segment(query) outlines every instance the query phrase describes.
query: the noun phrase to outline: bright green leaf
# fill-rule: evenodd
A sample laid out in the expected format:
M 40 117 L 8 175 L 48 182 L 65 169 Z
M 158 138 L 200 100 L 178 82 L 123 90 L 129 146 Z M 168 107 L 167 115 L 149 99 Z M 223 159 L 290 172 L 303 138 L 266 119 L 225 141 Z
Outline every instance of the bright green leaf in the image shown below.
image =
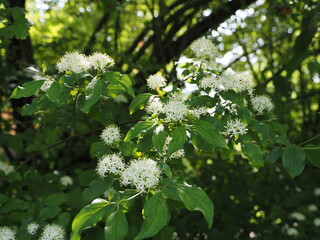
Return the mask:
M 137 96 L 137 97 L 133 99 L 129 107 L 130 114 L 134 113 L 136 111 L 144 108 L 147 104 L 149 100 L 152 95 L 153 94 L 148 93 L 144 93 Z
M 29 97 L 35 94 L 41 87 L 44 82 L 44 80 L 40 80 L 38 81 L 34 81 L 28 82 L 26 83 L 21 86 L 16 87 L 13 91 L 10 97 L 10 98 L 17 99 L 21 98 L 22 97 Z
M 293 144 L 286 147 L 283 153 L 282 158 L 283 165 L 286 170 L 289 174 L 291 178 L 293 178 L 301 174 L 305 166 L 304 162 L 305 158 L 305 154 L 304 152 L 301 148 Z
M 126 238 L 128 231 L 129 228 L 127 220 L 125 215 L 120 208 L 118 210 L 110 214 L 106 221 L 105 227 L 104 229 L 105 239 L 110 240 L 122 240 Z
M 248 158 L 250 164 L 255 167 L 259 168 L 263 166 L 264 165 L 263 156 L 262 152 L 258 146 L 252 143 L 248 142 L 244 142 L 241 146 L 242 146 L 242 151 L 244 155 Z
M 90 108 L 99 100 L 102 94 L 102 91 L 103 81 L 98 79 L 94 78 L 88 85 L 85 91 L 85 95 L 79 102 L 79 107 L 82 111 L 86 113 L 89 112 Z
M 150 128 L 154 126 L 155 123 L 150 121 L 143 121 L 138 123 L 129 130 L 125 137 L 124 141 L 127 141 L 134 138 L 138 137 L 142 132 L 143 130 L 144 132 L 146 131 Z
M 183 148 L 185 143 L 187 139 L 186 130 L 184 126 L 183 125 L 175 129 L 172 133 L 172 139 L 169 144 L 168 149 L 168 154 L 170 157 L 170 155 L 178 150 Z
M 100 178 L 96 179 L 90 183 L 89 187 L 84 190 L 82 195 L 83 199 L 87 202 L 89 202 L 101 196 L 105 191 L 111 187 L 113 182 L 113 178 Z
M 153 196 L 148 200 L 144 206 L 144 215 L 145 219 L 142 226 L 138 236 L 135 237 L 135 240 L 151 237 L 157 234 L 163 227 L 167 225 L 170 219 L 170 213 L 168 207 L 164 198 L 161 192 L 159 192 Z

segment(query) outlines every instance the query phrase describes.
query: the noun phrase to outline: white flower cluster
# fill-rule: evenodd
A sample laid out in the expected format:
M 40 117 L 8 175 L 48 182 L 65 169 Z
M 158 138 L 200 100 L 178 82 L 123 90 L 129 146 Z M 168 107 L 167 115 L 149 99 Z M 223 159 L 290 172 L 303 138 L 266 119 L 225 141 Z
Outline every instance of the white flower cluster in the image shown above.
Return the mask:
M 147 80 L 147 84 L 150 89 L 156 90 L 158 88 L 163 87 L 165 86 L 167 81 L 161 74 L 157 73 L 158 74 L 150 75 Z
M 5 227 L 0 227 L 0 240 L 16 240 L 16 232 L 12 229 L 9 227 L 3 226 Z
M 92 55 L 88 57 L 86 55 L 82 54 L 77 51 L 73 51 L 75 52 L 68 52 L 62 56 L 56 66 L 59 72 L 62 73 L 70 71 L 70 72 L 77 73 L 81 73 L 87 71 L 92 68 L 97 70 L 101 70 L 114 64 L 114 60 L 109 56 L 106 54 L 101 53 L 97 52 Z
M 191 110 L 189 110 L 189 113 L 197 118 L 200 118 L 201 115 L 206 115 L 208 112 L 206 108 L 204 107 L 198 107 L 200 108 L 195 108 Z
M 232 136 L 241 135 L 246 134 L 248 129 L 246 128 L 247 126 L 247 124 L 246 124 L 239 119 L 233 119 L 235 120 L 230 120 L 227 122 L 227 126 L 225 126 L 227 135 Z
M 215 91 L 221 91 L 234 90 L 237 92 L 243 92 L 247 91 L 250 95 L 252 92 L 254 83 L 250 75 L 246 72 L 235 72 L 231 70 L 228 70 L 225 72 L 220 76 L 214 75 L 208 76 L 200 80 L 199 83 L 200 88 L 206 89 L 208 88 Z
M 147 113 L 156 115 L 156 116 L 160 114 L 162 111 L 163 113 L 163 105 L 161 101 L 160 102 L 159 98 L 154 98 L 150 101 L 149 101 L 145 109 Z
M 0 161 L 0 170 L 1 170 L 7 175 L 12 172 L 14 171 L 14 166 L 13 166 L 6 162 Z
M 121 139 L 120 128 L 115 125 L 109 125 L 103 130 L 100 136 L 103 141 L 108 145 L 119 142 Z
M 315 204 L 312 204 L 308 205 L 308 210 L 311 212 L 315 212 L 319 209 L 318 208 Z
M 191 49 L 195 54 L 197 58 L 216 58 L 218 55 L 218 49 L 209 39 L 201 38 L 192 42 L 190 46 Z
M 184 102 L 180 100 L 176 100 L 171 98 L 168 102 L 164 104 L 163 111 L 166 115 L 166 121 L 179 121 L 185 119 L 188 110 L 187 106 Z
M 320 227 L 320 218 L 315 218 L 313 222 L 316 227 Z
M 302 213 L 298 212 L 294 212 L 290 214 L 290 217 L 299 221 L 302 221 L 306 219 L 306 218 Z
M 159 181 L 161 173 L 161 171 L 157 164 L 154 160 L 148 159 L 143 159 L 139 160 L 135 160 L 131 161 L 130 165 L 122 172 L 120 180 L 122 185 L 129 185 L 133 186 L 139 190 L 143 191 L 147 189 L 151 188 L 157 185 Z
M 50 87 L 53 82 L 54 81 L 48 80 L 46 80 L 42 85 L 40 88 L 41 91 L 46 92 Z
M 69 176 L 66 175 L 66 176 L 61 177 L 60 179 L 60 183 L 64 186 L 72 185 L 73 183 L 73 179 Z
M 92 55 L 88 57 L 88 62 L 89 62 L 91 67 L 94 69 L 98 70 L 102 70 L 106 68 L 107 67 L 114 65 L 114 61 L 109 55 L 98 52 L 97 52 Z
M 125 167 L 125 163 L 124 165 L 123 158 L 117 153 L 116 153 L 109 155 L 105 155 L 104 157 L 99 160 L 96 170 L 98 175 L 102 177 L 104 177 L 108 174 L 106 173 L 120 174 L 123 170 Z
M 251 103 L 254 111 L 256 111 L 258 115 L 262 115 L 264 111 L 268 112 L 274 109 L 274 105 L 269 97 L 264 95 L 258 95 L 260 96 L 256 96 L 251 99 Z
M 40 226 L 38 226 L 40 225 L 34 222 L 33 222 L 27 225 L 27 232 L 31 235 L 35 235 L 37 232 Z
M 44 227 L 43 231 L 39 240 L 64 240 L 65 238 L 65 231 L 61 226 L 54 224 L 49 224 Z

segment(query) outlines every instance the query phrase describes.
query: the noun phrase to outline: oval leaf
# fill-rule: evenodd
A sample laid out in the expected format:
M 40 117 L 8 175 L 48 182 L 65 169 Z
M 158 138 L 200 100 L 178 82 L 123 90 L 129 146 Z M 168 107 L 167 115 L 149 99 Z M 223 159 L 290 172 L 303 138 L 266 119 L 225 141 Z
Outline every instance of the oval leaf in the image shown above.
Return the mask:
M 178 150 L 183 148 L 185 143 L 187 139 L 186 130 L 184 126 L 183 125 L 175 129 L 172 133 L 172 139 L 169 144 L 168 150 L 168 154 L 170 157 L 170 155 Z
M 23 97 L 29 97 L 33 95 L 40 89 L 44 82 L 44 80 L 38 80 L 40 81 L 36 81 L 28 82 L 26 83 L 21 86 L 16 87 L 13 91 L 10 97 L 10 98 L 17 99 Z
M 283 153 L 282 158 L 283 165 L 286 170 L 289 174 L 291 178 L 293 178 L 301 174 L 303 170 L 305 165 L 304 162 L 305 158 L 305 154 L 303 150 L 295 145 L 294 146 L 293 144 L 286 147 Z
M 149 93 L 144 93 L 139 95 L 135 98 L 134 98 L 129 107 L 130 114 L 134 113 L 136 111 L 144 108 L 148 102 L 150 97 L 153 95 Z
M 108 216 L 104 229 L 105 239 L 112 240 L 122 240 L 126 238 L 128 231 L 128 223 L 125 214 L 121 211 L 123 210 L 119 209 Z
M 163 227 L 167 225 L 170 219 L 170 213 L 167 205 L 165 200 L 162 195 L 162 193 L 157 193 L 148 200 L 144 206 L 144 215 L 145 219 L 142 226 L 138 236 L 135 237 L 135 240 L 147 238 L 156 235 Z

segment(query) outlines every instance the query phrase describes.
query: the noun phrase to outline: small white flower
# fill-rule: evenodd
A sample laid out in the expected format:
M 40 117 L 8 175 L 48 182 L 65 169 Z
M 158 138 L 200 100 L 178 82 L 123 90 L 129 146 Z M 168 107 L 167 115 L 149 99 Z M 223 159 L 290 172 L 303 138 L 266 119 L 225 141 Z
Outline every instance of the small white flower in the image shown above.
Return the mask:
M 100 136 L 103 141 L 108 145 L 119 142 L 121 139 L 120 128 L 115 125 L 109 125 L 103 130 Z
M 232 70 L 226 70 L 220 77 L 220 81 L 225 90 L 233 90 L 237 92 L 242 92 L 246 91 L 250 93 L 251 94 L 253 90 L 253 87 L 254 83 L 251 76 L 248 72 L 236 72 Z
M 7 162 L 0 161 L 0 170 L 1 170 L 6 174 L 4 175 L 8 175 L 10 173 L 15 171 L 14 168 L 15 167 L 11 165 Z
M 50 87 L 53 82 L 54 81 L 48 80 L 46 80 L 42 85 L 40 89 L 41 91 L 46 92 Z
M 314 191 L 314 195 L 316 196 L 320 196 L 320 188 L 315 188 Z
M 60 183 L 64 186 L 72 185 L 73 183 L 73 179 L 69 176 L 66 175 L 66 176 L 61 177 L 60 179 Z
M 315 218 L 313 222 L 315 226 L 320 227 L 320 218 Z
M 246 128 L 247 126 L 247 124 L 246 124 L 239 119 L 233 119 L 235 120 L 230 120 L 227 122 L 227 126 L 225 126 L 227 135 L 232 136 L 241 135 L 246 134 L 248 129 Z
M 162 75 L 158 73 L 159 74 L 151 75 L 149 76 L 147 80 L 147 84 L 150 89 L 156 90 L 157 88 L 164 87 L 166 85 L 166 81 L 167 81 Z
M 119 95 L 118 95 L 114 98 L 112 99 L 117 103 L 128 103 L 128 100 L 126 96 L 122 94 L 121 94 Z
M 157 135 L 162 131 L 164 130 L 164 126 L 162 125 L 160 125 L 154 130 L 154 134 Z
M 157 164 L 154 160 L 148 159 L 143 159 L 139 160 L 135 160 L 131 161 L 130 165 L 122 172 L 121 176 L 121 180 L 120 180 L 122 185 L 129 185 L 133 186 L 139 190 L 144 191 L 157 185 L 159 181 L 161 173 L 161 171 Z
M 196 108 L 189 111 L 191 115 L 195 116 L 196 118 L 200 118 L 201 115 L 204 115 L 208 113 L 207 109 L 204 107 L 198 107 L 200 108 Z
M 78 53 L 80 52 L 75 51 L 73 52 L 69 52 L 62 56 L 56 66 L 59 72 L 61 73 L 69 71 L 76 73 L 81 73 L 86 71 L 90 69 L 90 67 L 91 67 L 87 57 L 83 54 Z
M 187 111 L 188 109 L 185 103 L 179 100 L 170 100 L 164 105 L 163 109 L 163 113 L 167 114 L 166 115 L 166 121 L 177 121 L 185 119 L 186 114 L 187 116 Z
M 196 57 L 201 58 L 216 58 L 218 55 L 218 49 L 210 40 L 203 38 L 199 38 L 191 43 L 190 47 L 193 52 L 195 53 Z
M 125 167 L 125 165 L 122 158 L 119 153 L 115 153 L 110 155 L 105 155 L 104 157 L 99 160 L 96 170 L 98 175 L 101 177 L 104 177 L 108 174 L 106 173 L 120 174 L 123 170 Z
M 295 228 L 288 228 L 286 229 L 287 235 L 292 236 L 297 236 L 299 233 L 297 229 Z
M 264 111 L 265 112 L 268 112 L 274 109 L 274 105 L 271 100 L 268 96 L 260 95 L 261 96 L 256 96 L 251 99 L 251 103 L 254 111 L 256 111 L 258 115 L 262 115 Z
M 40 227 L 38 223 L 33 222 L 29 224 L 28 224 L 27 228 L 27 232 L 31 235 L 35 235 L 37 232 L 39 228 Z
M 214 61 L 207 61 L 209 62 L 204 62 L 203 65 L 203 67 L 210 70 L 214 70 L 220 72 L 223 70 L 222 65 L 218 63 L 217 63 Z
M 163 105 L 161 101 L 157 98 L 155 99 L 151 99 L 153 100 L 149 101 L 145 109 L 147 113 L 156 115 L 156 116 L 160 114 L 163 110 Z
M 0 240 L 16 240 L 16 233 L 12 228 L 5 226 L 4 227 L 0 227 Z
M 308 206 L 308 210 L 311 212 L 315 212 L 319 209 L 318 208 L 315 204 L 311 204 Z
M 92 68 L 98 70 L 102 70 L 106 68 L 107 67 L 114 65 L 114 61 L 109 55 L 98 52 L 97 52 L 92 55 L 88 57 L 88 60 Z
M 296 212 L 294 212 L 290 214 L 290 217 L 297 220 L 302 221 L 306 219 L 306 218 L 302 213 Z
M 54 224 L 49 224 L 44 227 L 43 231 L 39 240 L 64 240 L 65 238 L 65 231 L 61 226 Z
M 218 78 L 214 75 L 215 76 L 208 76 L 200 80 L 199 83 L 200 88 L 206 89 L 208 88 L 217 91 L 222 89 L 222 84 L 220 78 Z
M 179 150 L 171 154 L 170 158 L 180 158 L 184 157 L 185 153 L 184 149 L 179 149 Z
M 167 152 L 169 145 L 172 140 L 172 137 L 171 136 L 167 136 L 167 137 L 163 146 L 163 147 L 162 151 L 165 152 Z

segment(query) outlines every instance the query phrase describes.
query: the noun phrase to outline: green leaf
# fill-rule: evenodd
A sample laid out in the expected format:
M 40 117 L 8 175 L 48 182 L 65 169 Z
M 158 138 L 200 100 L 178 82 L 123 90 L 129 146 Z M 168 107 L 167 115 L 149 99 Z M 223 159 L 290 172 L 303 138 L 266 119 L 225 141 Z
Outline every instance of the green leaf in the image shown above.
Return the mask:
M 89 187 L 84 190 L 82 196 L 84 200 L 84 201 L 89 202 L 101 196 L 105 191 L 111 187 L 113 182 L 113 178 L 98 178 L 100 179 L 96 179 L 90 183 Z
M 208 122 L 202 120 L 198 120 L 194 122 L 195 131 L 210 144 L 216 147 L 219 147 L 228 149 L 228 145 L 227 145 L 224 137 L 220 134 L 218 130 L 217 130 Z
M 138 123 L 133 127 L 129 130 L 125 137 L 124 141 L 127 141 L 134 138 L 138 137 L 142 132 L 143 130 L 144 132 L 146 131 L 152 127 L 153 127 L 155 123 L 151 121 L 143 121 Z
M 143 152 L 145 153 L 149 151 L 152 147 L 152 139 L 154 128 L 155 127 L 151 127 L 143 134 L 143 138 L 141 139 L 139 139 L 139 141 L 137 145 L 137 151 L 139 152 Z
M 108 154 L 112 154 L 112 152 L 107 146 L 104 142 L 100 141 L 95 143 L 90 146 L 90 155 L 93 157 L 99 158 L 103 157 L 103 156 Z
M 170 156 L 170 155 L 178 150 L 183 148 L 185 143 L 187 139 L 186 130 L 184 126 L 183 125 L 175 129 L 172 133 L 172 139 L 169 144 L 168 151 L 168 156 Z
M 10 97 L 10 98 L 17 99 L 21 98 L 22 97 L 29 97 L 35 94 L 41 87 L 44 82 L 44 80 L 41 80 L 37 81 L 33 81 L 25 83 L 21 86 L 16 87 L 13 91 Z
M 44 220 L 53 218 L 57 216 L 62 210 L 60 207 L 54 206 L 48 206 L 50 207 L 46 207 L 41 210 L 39 215 L 39 219 L 43 219 Z
M 95 78 L 87 85 L 85 92 L 85 97 L 82 98 L 79 102 L 79 107 L 83 112 L 88 113 L 90 109 L 100 98 L 102 94 L 102 91 L 103 81 Z
M 155 235 L 165 226 L 169 223 L 170 217 L 170 213 L 167 205 L 162 193 L 159 192 L 153 196 L 148 200 L 144 206 L 144 216 L 145 218 L 138 236 L 135 237 L 135 240 L 142 239 L 154 236 Z
M 281 158 L 283 152 L 281 148 L 275 148 L 267 155 L 266 159 L 266 163 L 271 164 L 275 163 L 277 160 Z
M 303 149 L 304 149 L 307 160 L 309 160 L 312 165 L 316 167 L 320 167 L 320 147 L 316 145 L 312 144 L 309 144 L 305 145 Z
M 132 86 L 132 82 L 129 76 L 125 74 L 122 74 L 118 72 L 107 72 L 105 73 L 104 74 L 104 79 L 108 81 L 109 81 L 110 85 L 120 85 L 127 93 L 133 97 L 135 97 L 135 95 Z
M 158 152 L 162 153 L 164 144 L 166 139 L 168 135 L 168 133 L 164 130 L 163 130 L 159 132 L 158 133 L 156 129 L 152 137 L 152 143 L 154 147 L 155 147 Z M 162 126 L 157 126 L 160 127 Z
M 119 144 L 119 151 L 123 154 L 121 155 L 128 156 L 136 156 L 137 158 L 136 151 L 136 146 L 133 142 L 129 141 L 121 141 Z
M 46 94 L 49 100 L 58 104 L 63 104 L 67 99 L 69 95 L 69 91 L 67 90 L 62 86 L 59 83 L 53 82 L 50 86 L 46 92 Z
M 106 214 L 112 212 L 114 207 L 114 205 L 112 205 L 107 202 L 102 201 L 104 202 L 94 203 L 86 206 L 78 213 L 73 221 L 72 225 L 72 229 L 71 240 L 80 240 L 81 238 L 81 234 L 84 229 L 95 226 Z
M 181 185 L 177 185 L 177 189 L 179 196 L 181 200 L 184 204 L 187 209 L 191 211 L 195 211 L 196 210 L 201 212 L 206 220 L 209 228 L 212 226 L 214 213 L 214 207 L 212 202 L 205 192 L 202 189 L 190 186 L 188 186 L 180 184 Z
M 285 169 L 289 174 L 291 178 L 293 178 L 301 174 L 305 166 L 304 162 L 305 158 L 305 154 L 303 150 L 299 147 L 295 145 L 291 144 L 292 145 L 287 146 L 284 151 L 282 157 L 282 159 L 283 165 Z
M 127 220 L 125 215 L 120 208 L 118 210 L 109 215 L 109 216 L 106 221 L 105 227 L 104 229 L 105 239 L 112 240 L 122 240 L 126 238 L 128 231 L 129 228 Z
M 263 156 L 262 152 L 259 147 L 252 143 L 248 142 L 244 142 L 241 146 L 242 146 L 242 151 L 244 155 L 248 158 L 250 164 L 255 167 L 259 168 L 263 166 L 264 165 Z
M 130 104 L 129 108 L 130 114 L 134 113 L 135 111 L 143 109 L 147 104 L 151 96 L 153 96 L 152 94 L 148 93 L 144 93 L 139 95 L 135 98 L 134 98 Z
M 58 206 L 62 204 L 67 201 L 68 197 L 68 195 L 64 193 L 54 193 L 52 194 L 51 194 L 44 198 L 43 203 L 48 206 Z

